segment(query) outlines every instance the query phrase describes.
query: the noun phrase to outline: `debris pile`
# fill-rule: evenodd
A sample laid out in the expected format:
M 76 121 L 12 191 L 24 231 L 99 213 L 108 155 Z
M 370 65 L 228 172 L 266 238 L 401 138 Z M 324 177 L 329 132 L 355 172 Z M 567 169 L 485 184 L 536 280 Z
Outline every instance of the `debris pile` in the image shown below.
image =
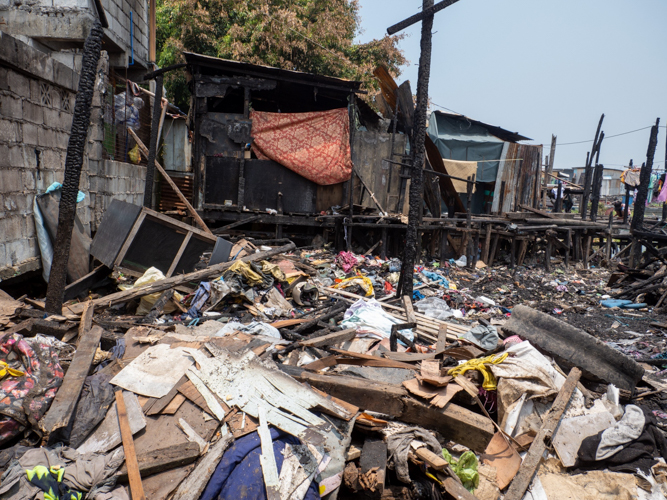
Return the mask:
M 287 240 L 274 247 L 255 240 L 230 242 L 229 260 L 215 263 L 207 249 L 193 271 L 168 277 L 152 266 L 142 274 L 119 266 L 105 285 L 65 304 L 61 315 L 45 315 L 41 300 L 0 295 L 1 442 L 1 498 L 36 498 L 50 490 L 80 498 L 218 499 L 244 495 L 253 498 L 459 498 L 498 499 L 591 497 L 588 488 L 618 491 L 629 498 L 664 498 L 667 418 L 665 346 L 657 332 L 664 327 L 658 310 L 639 302 L 631 313 L 613 300 L 641 293 L 667 275 L 657 260 L 651 278 L 617 264 L 620 270 L 528 267 L 482 266 L 470 269 L 457 260 L 425 262 L 414 268 L 414 297 L 395 297 L 401 261 L 320 248 L 298 248 Z M 642 332 L 629 331 L 626 317 L 642 321 Z

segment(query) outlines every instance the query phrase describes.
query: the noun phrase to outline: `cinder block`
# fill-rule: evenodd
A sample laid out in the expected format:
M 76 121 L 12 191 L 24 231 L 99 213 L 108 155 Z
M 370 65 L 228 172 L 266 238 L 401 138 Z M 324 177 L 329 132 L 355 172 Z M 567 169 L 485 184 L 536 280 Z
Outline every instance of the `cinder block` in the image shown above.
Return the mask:
M 63 124 L 61 119 L 60 112 L 56 109 L 45 108 L 43 110 L 43 120 L 44 124 L 48 127 L 59 128 L 63 128 Z
M 4 67 L 0 67 L 0 90 L 9 90 L 8 74 L 10 70 L 9 69 Z
M 24 168 L 26 164 L 24 158 L 24 149 L 30 150 L 30 148 L 26 148 L 23 146 L 15 145 L 9 147 L 7 152 L 8 156 L 0 159 L 0 163 L 2 160 L 6 160 L 10 166 L 15 167 Z
M 31 80 L 20 74 L 12 70 L 8 70 L 7 77 L 7 85 L 9 90 L 18 96 L 27 98 L 31 98 L 31 93 L 32 85 Z M 39 87 L 37 84 L 37 91 L 39 91 Z
M 42 126 L 37 128 L 37 142 L 34 144 L 38 144 L 40 147 L 51 148 L 55 148 L 59 147 L 57 133 L 55 130 Z M 29 141 L 23 141 L 27 143 Z
M 3 194 L 5 194 L 22 191 L 23 186 L 22 171 L 18 169 L 10 168 L 0 170 L 0 187 L 2 190 Z M 0 234 L 2 234 L 1 230 Z
M 58 170 L 64 167 L 64 159 L 62 156 L 60 151 L 55 149 L 44 149 L 41 154 L 41 159 L 42 167 L 48 169 L 54 170 Z
M 21 142 L 20 124 L 17 122 L 0 118 L 0 140 L 8 142 Z
M 8 265 L 17 265 L 27 260 L 32 257 L 36 257 L 31 250 L 30 240 L 26 239 L 19 240 L 6 243 L 6 250 Z
M 7 264 L 5 245 L 4 243 L 0 243 L 0 268 L 7 267 L 11 264 Z
M 24 144 L 34 145 L 41 144 L 39 140 L 38 133 L 38 126 L 34 124 L 28 123 L 22 123 L 22 139 Z
M 0 98 L 0 116 L 6 118 L 10 118 L 21 119 L 23 116 L 23 109 L 21 99 L 14 97 L 10 95 L 2 95 Z
M 62 148 L 60 149 L 66 150 L 68 146 L 70 135 L 69 133 L 61 132 L 56 132 L 57 142 L 57 147 Z
M 30 99 L 37 103 L 41 103 L 41 95 L 40 82 L 35 79 L 29 79 L 30 90 L 30 94 L 23 97 L 31 98 Z
M 2 234 L 2 237 L 5 242 L 18 240 L 22 239 L 22 217 L 18 215 L 13 215 L 15 216 L 6 217 L 0 221 L 0 234 Z
M 35 191 L 36 187 L 35 176 L 36 178 L 36 169 L 31 169 L 29 170 L 24 170 L 22 174 L 23 184 L 26 190 Z
M 44 122 L 44 116 L 47 111 L 52 111 L 47 108 L 37 105 L 27 100 L 23 100 L 23 116 L 24 120 L 40 125 Z

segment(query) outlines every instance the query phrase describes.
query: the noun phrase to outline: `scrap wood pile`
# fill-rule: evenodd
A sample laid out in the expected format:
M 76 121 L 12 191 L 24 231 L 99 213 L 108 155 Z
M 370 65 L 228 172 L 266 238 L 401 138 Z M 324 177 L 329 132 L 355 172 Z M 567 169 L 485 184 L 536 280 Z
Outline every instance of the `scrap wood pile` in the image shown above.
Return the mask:
M 124 273 L 115 273 L 121 291 L 66 304 L 61 315 L 44 316 L 39 299 L 0 297 L 2 394 L 0 401 L 1 498 L 40 498 L 48 489 L 85 498 L 215 499 L 220 498 L 525 498 L 595 498 L 591 486 L 612 498 L 664 498 L 667 446 L 659 423 L 666 418 L 659 403 L 666 383 L 662 365 L 639 364 L 616 345 L 604 343 L 569 323 L 576 313 L 575 296 L 585 310 L 595 307 L 605 286 L 597 274 L 580 270 L 581 278 L 525 269 L 523 279 L 504 268 L 466 270 L 451 262 L 431 262 L 415 268 L 413 299 L 394 297 L 401 261 L 318 249 L 299 250 L 289 243 L 280 247 L 261 247 L 237 259 L 166 279 L 154 268 L 133 283 Z M 569 310 L 541 312 L 522 303 L 537 305 L 547 292 L 547 299 L 571 305 Z

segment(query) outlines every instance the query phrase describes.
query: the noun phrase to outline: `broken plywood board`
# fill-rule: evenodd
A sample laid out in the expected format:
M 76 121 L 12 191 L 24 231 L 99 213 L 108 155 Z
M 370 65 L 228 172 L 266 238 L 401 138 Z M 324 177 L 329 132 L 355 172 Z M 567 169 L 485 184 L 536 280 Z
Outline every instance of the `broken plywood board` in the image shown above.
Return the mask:
M 189 442 L 183 444 L 159 449 L 146 453 L 137 455 L 137 459 L 142 476 L 147 476 L 187 465 L 195 461 L 200 455 L 200 448 L 198 444 Z M 124 464 L 119 470 L 119 481 L 124 481 L 127 477 L 127 468 Z
M 169 393 L 185 374 L 188 369 L 193 363 L 193 359 L 185 348 L 172 348 L 168 345 L 158 344 L 147 349 L 129 364 L 109 382 L 113 384 L 140 395 L 156 398 L 161 398 Z
M 569 418 L 562 421 L 558 428 L 558 432 L 553 441 L 553 445 L 564 467 L 571 467 L 575 465 L 579 448 L 584 439 L 610 427 L 616 423 L 614 418 L 610 412 L 602 412 L 593 414 Z
M 200 436 L 206 441 L 211 440 L 220 423 L 214 419 L 206 420 L 201 409 L 186 399 L 174 415 L 167 415 L 163 414 L 153 417 L 146 417 L 146 428 L 140 435 L 135 437 L 135 445 L 138 455 L 143 455 L 151 453 L 157 449 L 182 445 L 189 442 L 187 437 L 179 427 L 179 420 L 183 419 Z
M 115 402 L 109 409 L 105 418 L 100 425 L 91 436 L 86 439 L 82 445 L 77 448 L 77 451 L 81 453 L 105 453 L 121 444 L 121 435 L 117 410 L 117 404 Z M 137 433 L 146 427 L 146 421 L 143 412 L 136 395 L 128 391 L 124 391 L 123 395 L 127 411 L 130 429 L 133 435 Z

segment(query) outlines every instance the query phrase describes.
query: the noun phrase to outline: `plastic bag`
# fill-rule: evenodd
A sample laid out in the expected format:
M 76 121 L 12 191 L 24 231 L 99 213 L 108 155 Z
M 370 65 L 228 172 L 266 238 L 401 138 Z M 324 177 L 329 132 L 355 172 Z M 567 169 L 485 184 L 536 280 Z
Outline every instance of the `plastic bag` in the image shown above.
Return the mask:
M 372 282 L 368 277 L 360 275 L 344 279 L 332 287 L 336 289 L 344 289 L 351 286 L 358 285 L 366 292 L 366 297 L 374 296 L 374 290 Z
M 126 92 L 123 92 L 114 96 L 114 107 L 115 121 L 116 125 L 127 126 L 131 127 L 135 131 L 140 128 L 139 114 L 145 102 L 140 98 L 136 97 L 130 97 L 126 96 Z
M 429 317 L 442 320 L 452 317 L 461 318 L 462 314 L 460 311 L 451 309 L 445 301 L 437 297 L 429 297 L 415 303 L 415 309 Z
M 150 267 L 133 285 L 119 285 L 119 288 L 124 291 L 129 289 L 138 288 L 160 280 L 165 279 L 164 274 L 158 269 L 154 267 Z M 144 296 L 141 298 L 139 306 L 136 311 L 136 315 L 147 315 L 162 293 L 157 291 L 156 293 Z M 170 301 L 165 306 L 163 310 L 163 314 L 168 314 L 173 312 L 177 309 Z M 173 296 L 173 300 L 181 301 L 184 297 L 176 291 Z
M 473 492 L 479 485 L 478 461 L 476 455 L 471 451 L 464 452 L 458 460 L 454 459 L 451 455 L 448 450 L 443 448 L 442 453 L 443 457 L 450 465 L 452 469 L 461 480 L 463 485 L 468 491 Z
M 135 164 L 139 164 L 140 162 L 140 154 L 138 145 L 137 143 L 128 153 L 128 155 L 131 162 Z

